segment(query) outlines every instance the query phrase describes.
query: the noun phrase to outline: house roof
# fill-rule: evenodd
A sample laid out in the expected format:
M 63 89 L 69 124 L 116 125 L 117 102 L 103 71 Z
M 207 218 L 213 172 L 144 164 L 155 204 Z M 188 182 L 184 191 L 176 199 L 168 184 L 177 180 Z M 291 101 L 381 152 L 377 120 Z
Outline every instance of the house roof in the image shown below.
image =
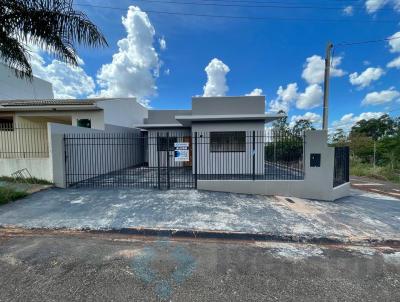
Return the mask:
M 98 101 L 109 100 L 101 98 L 95 98 L 91 99 L 53 99 L 19 100 L 0 100 L 0 111 L 23 111 L 50 110 L 59 109 L 62 110 L 101 110 L 101 108 L 97 107 L 96 104 Z
M 160 123 L 158 124 L 154 123 L 139 125 L 135 126 L 143 129 L 168 128 L 175 128 L 190 127 L 193 122 L 213 122 L 236 121 L 258 121 L 271 122 L 278 119 L 284 115 L 278 114 L 241 114 L 236 115 L 230 114 L 232 115 L 176 115 L 175 118 L 179 123 Z
M 270 122 L 278 119 L 283 116 L 279 114 L 227 114 L 225 115 L 189 115 L 175 116 L 175 119 L 180 122 L 184 126 L 190 126 L 192 122 L 202 122 L 207 121 L 211 122 L 224 121 L 259 121 Z
M 30 106 L 28 107 L 35 106 L 51 106 L 55 105 L 59 106 L 82 105 L 93 105 L 100 101 L 118 99 L 120 98 L 88 98 L 86 99 L 24 99 L 4 100 L 0 100 L 0 106 Z
M 150 129 L 167 128 L 180 128 L 185 127 L 181 124 L 174 123 L 176 124 L 148 124 L 136 125 L 135 127 L 142 129 Z

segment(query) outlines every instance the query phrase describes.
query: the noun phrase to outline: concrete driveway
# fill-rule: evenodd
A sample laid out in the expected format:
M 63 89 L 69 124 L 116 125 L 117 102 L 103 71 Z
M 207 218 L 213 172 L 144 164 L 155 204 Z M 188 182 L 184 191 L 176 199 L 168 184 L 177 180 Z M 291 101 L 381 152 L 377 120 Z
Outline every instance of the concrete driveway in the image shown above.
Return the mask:
M 0 226 L 14 226 L 26 228 L 60 228 L 106 230 L 138 227 L 192 230 L 215 230 L 229 232 L 265 233 L 280 236 L 297 236 L 315 238 L 328 238 L 346 241 L 360 241 L 368 239 L 381 240 L 400 240 L 400 200 L 386 196 L 354 190 L 351 197 L 341 199 L 335 202 L 327 202 L 313 201 L 295 198 L 272 197 L 191 190 L 172 190 L 166 191 L 139 189 L 80 189 L 52 189 L 36 193 L 24 199 L 0 207 Z

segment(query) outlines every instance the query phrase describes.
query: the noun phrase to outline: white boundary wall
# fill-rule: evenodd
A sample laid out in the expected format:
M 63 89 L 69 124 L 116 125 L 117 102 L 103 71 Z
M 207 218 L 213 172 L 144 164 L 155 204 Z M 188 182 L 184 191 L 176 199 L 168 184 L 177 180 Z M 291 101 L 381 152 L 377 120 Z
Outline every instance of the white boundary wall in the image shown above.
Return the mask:
M 53 175 L 51 159 L 49 157 L 45 158 L 39 158 L 7 159 L 0 159 L 0 176 L 11 176 L 11 174 L 19 170 L 23 169 L 27 169 L 31 175 L 33 177 L 51 182 L 53 181 Z
M 100 136 L 98 145 L 91 139 L 90 144 L 85 144 L 86 140 L 82 140 L 82 145 L 76 147 L 74 151 L 80 160 L 74 160 L 74 154 L 71 155 L 68 164 L 72 165 L 71 169 L 74 174 L 79 174 L 72 181 L 81 181 L 99 175 L 125 168 L 134 164 L 139 164 L 143 154 L 140 154 L 139 150 L 132 150 L 132 146 L 123 144 L 110 145 L 102 145 L 102 139 L 107 136 Z M 113 125 L 106 125 L 106 131 L 50 123 L 48 125 L 50 141 L 50 156 L 52 163 L 53 181 L 57 187 L 66 188 L 66 182 L 65 176 L 66 166 L 64 136 L 66 134 L 88 134 L 127 133 L 136 133 L 140 131 L 136 129 L 121 127 Z M 104 158 L 105 156 L 108 158 L 112 157 L 117 160 L 110 161 L 109 165 L 96 165 L 96 158 Z M 133 153 L 136 158 L 131 158 Z
M 214 180 L 198 180 L 198 189 L 205 190 L 251 194 L 292 196 L 302 198 L 332 201 L 350 194 L 350 186 L 349 182 L 333 189 L 334 153 L 334 148 L 327 146 L 327 132 L 322 130 L 316 131 L 307 131 L 305 134 L 305 176 L 304 180 Z M 310 153 L 321 153 L 321 163 L 320 167 L 310 167 Z

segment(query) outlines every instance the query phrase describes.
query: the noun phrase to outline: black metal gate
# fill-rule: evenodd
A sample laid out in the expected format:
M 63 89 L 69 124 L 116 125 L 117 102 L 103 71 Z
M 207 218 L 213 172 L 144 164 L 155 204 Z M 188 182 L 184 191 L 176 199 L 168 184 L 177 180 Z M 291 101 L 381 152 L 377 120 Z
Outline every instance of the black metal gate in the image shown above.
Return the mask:
M 66 186 L 123 187 L 154 188 L 162 189 L 191 188 L 197 188 L 197 180 L 297 180 L 304 179 L 304 137 L 302 133 L 294 134 L 276 131 L 239 131 L 217 132 L 194 132 L 193 138 L 189 129 L 183 129 L 179 131 L 155 130 L 145 132 L 111 133 L 64 134 L 66 182 Z M 335 185 L 345 182 L 348 177 L 348 150 L 347 161 L 344 153 L 338 149 L 335 153 Z M 180 145 L 187 149 L 179 149 Z M 186 154 L 183 159 L 179 155 Z
M 349 182 L 349 148 L 350 147 L 347 146 L 343 147 L 335 147 L 334 156 L 334 176 L 333 185 L 334 187 L 338 186 L 347 182 Z
M 152 133 L 138 132 L 132 133 L 98 133 L 64 134 L 66 183 L 67 187 L 73 186 L 78 187 L 128 187 L 165 189 L 184 188 L 196 188 L 196 179 L 192 167 L 192 135 L 181 132 L 177 133 Z M 176 161 L 174 143 L 188 143 L 190 157 L 188 161 Z

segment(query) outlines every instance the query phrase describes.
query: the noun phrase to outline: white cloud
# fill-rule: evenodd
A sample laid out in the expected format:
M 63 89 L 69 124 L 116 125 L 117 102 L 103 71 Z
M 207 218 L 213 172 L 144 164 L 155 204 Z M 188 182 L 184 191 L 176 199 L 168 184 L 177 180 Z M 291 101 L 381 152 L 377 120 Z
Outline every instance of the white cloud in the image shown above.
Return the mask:
M 94 79 L 88 75 L 86 73 L 81 66 L 85 64 L 82 59 L 78 58 L 78 62 L 80 66 L 75 67 L 55 59 L 48 63 L 43 57 L 39 49 L 33 46 L 30 46 L 31 52 L 31 63 L 34 75 L 49 82 L 53 85 L 54 98 L 65 98 L 69 99 L 78 98 L 83 98 L 90 94 L 94 93 L 95 87 Z
M 164 37 L 160 38 L 159 37 L 158 43 L 159 41 L 160 48 L 161 50 L 165 50 L 167 47 L 166 41 Z
M 306 80 L 310 84 L 321 84 L 324 80 L 325 64 L 325 60 L 321 57 L 317 55 L 312 56 L 307 58 L 304 67 L 302 74 L 302 78 Z M 334 57 L 331 62 L 330 75 L 332 77 L 340 77 L 346 74 L 344 71 L 338 68 L 341 63 L 342 57 Z
M 164 70 L 164 74 L 166 75 L 170 75 L 170 69 L 168 68 Z
M 367 0 L 365 3 L 366 9 L 368 13 L 374 13 L 381 8 L 386 5 L 389 1 L 390 0 Z
M 317 84 L 312 84 L 306 88 L 304 92 L 299 95 L 296 102 L 296 107 L 299 109 L 309 109 L 317 107 L 321 105 L 322 103 L 323 96 L 323 92 L 321 86 Z
M 387 65 L 388 68 L 395 68 L 400 69 L 400 57 L 397 57 L 397 58 L 389 62 Z
M 139 7 L 129 6 L 126 17 L 122 17 L 122 22 L 127 33 L 126 37 L 118 41 L 118 52 L 113 55 L 111 63 L 102 66 L 97 75 L 97 81 L 101 89 L 97 95 L 104 97 L 137 97 L 139 101 L 144 104 L 148 104 L 146 98 L 157 94 L 157 87 L 155 82 L 159 74 L 160 62 L 159 57 L 154 47 L 154 42 L 155 30 L 146 13 L 141 11 Z
M 254 88 L 256 89 L 254 89 L 249 93 L 245 95 L 247 96 L 261 96 L 263 94 L 263 90 L 259 88 Z
M 270 110 L 274 112 L 278 112 L 282 110 L 287 113 L 289 113 L 288 112 L 290 108 L 290 104 L 297 99 L 298 95 L 298 88 L 297 83 L 291 83 L 287 85 L 285 89 L 281 86 L 278 88 L 277 93 L 277 98 L 271 101 L 270 104 Z
M 342 13 L 343 11 L 343 15 L 348 16 L 352 16 L 354 14 L 354 10 L 353 6 L 347 6 L 343 9 Z
M 230 70 L 228 66 L 224 64 L 220 59 L 214 58 L 209 63 L 205 69 L 205 71 L 207 74 L 207 82 L 203 88 L 204 92 L 203 95 L 204 97 L 219 96 L 225 96 L 229 88 L 226 83 L 226 75 Z
M 369 120 L 373 118 L 378 118 L 384 114 L 384 112 L 364 112 L 357 116 L 356 116 L 352 113 L 350 113 L 343 115 L 341 119 L 333 122 L 332 125 L 333 128 L 336 129 L 340 128 L 347 132 L 350 131 L 351 127 L 359 121 L 364 119 L 365 120 Z
M 399 52 L 400 52 L 400 31 L 387 38 L 389 39 L 388 42 L 390 48 L 390 52 L 394 53 Z
M 376 12 L 383 7 L 388 4 L 392 5 L 394 10 L 396 11 L 400 11 L 400 0 L 366 0 L 365 4 L 367 12 L 371 14 Z
M 293 127 L 293 126 L 297 121 L 302 120 L 307 120 L 314 124 L 320 124 L 322 119 L 320 115 L 312 112 L 306 112 L 305 114 L 301 115 L 295 115 L 291 117 L 291 121 L 290 126 Z
M 400 92 L 396 91 L 392 86 L 392 88 L 378 92 L 376 92 L 368 93 L 365 97 L 362 102 L 362 105 L 378 105 L 391 102 L 392 101 L 400 96 Z
M 378 67 L 378 68 L 369 67 L 359 75 L 357 72 L 355 72 L 349 75 L 349 79 L 351 84 L 363 88 L 367 87 L 372 83 L 370 82 L 375 81 L 385 74 L 384 70 L 383 69 Z
M 364 66 L 368 66 L 372 63 L 370 61 L 366 60 L 364 60 L 363 63 Z

